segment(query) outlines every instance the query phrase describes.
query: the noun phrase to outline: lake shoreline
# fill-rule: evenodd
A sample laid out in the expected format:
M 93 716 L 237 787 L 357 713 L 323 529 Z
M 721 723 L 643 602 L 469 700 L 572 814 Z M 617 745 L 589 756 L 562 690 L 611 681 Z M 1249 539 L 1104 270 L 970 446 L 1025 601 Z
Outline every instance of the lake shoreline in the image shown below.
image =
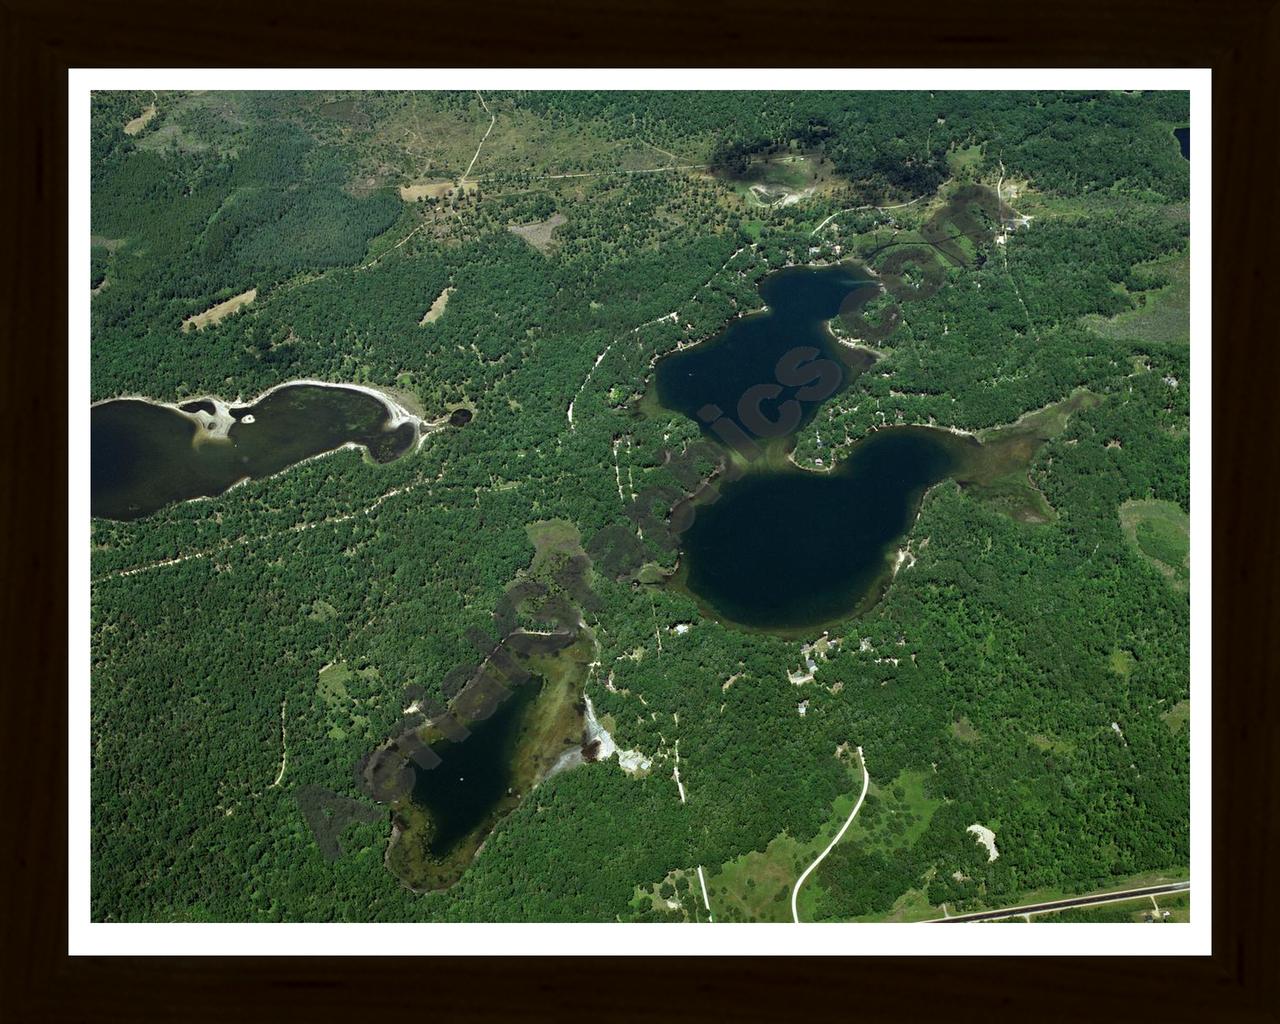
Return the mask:
M 268 388 L 249 401 L 238 396 L 233 402 L 211 394 L 196 395 L 176 401 L 167 401 L 139 393 L 126 393 L 90 402 L 90 409 L 116 401 L 140 401 L 172 410 L 206 428 L 209 432 L 205 439 L 225 438 L 235 421 L 230 415 L 230 409 L 255 406 L 275 392 L 284 388 L 298 386 L 310 386 L 362 392 L 380 401 L 387 410 L 388 418 L 385 429 L 391 432 L 406 422 L 413 424 L 415 429 L 415 450 L 429 431 L 423 429 L 429 426 L 436 429 L 437 424 L 414 414 L 388 393 L 368 385 L 325 381 L 309 378 L 300 378 L 279 383 Z M 214 405 L 215 413 L 186 411 L 182 406 L 206 400 Z
M 301 378 L 274 384 L 248 403 L 209 396 L 168 401 L 131 393 L 90 403 L 93 459 L 91 502 L 94 517 L 124 522 L 146 517 L 165 505 L 219 497 L 252 480 L 264 479 L 346 449 L 364 449 L 375 462 L 388 462 L 420 449 L 426 438 L 452 424 L 450 413 L 430 421 L 410 411 L 395 395 L 366 385 Z M 144 483 L 129 459 L 131 430 L 152 445 L 150 458 L 168 466 L 167 482 Z M 113 506 L 131 487 L 135 493 L 125 505 Z M 343 427 L 342 414 L 357 417 Z

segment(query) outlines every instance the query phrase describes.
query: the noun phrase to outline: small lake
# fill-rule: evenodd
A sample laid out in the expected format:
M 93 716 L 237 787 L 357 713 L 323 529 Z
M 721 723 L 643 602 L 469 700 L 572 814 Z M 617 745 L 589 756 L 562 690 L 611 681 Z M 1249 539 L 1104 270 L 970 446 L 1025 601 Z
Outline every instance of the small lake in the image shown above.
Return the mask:
M 656 397 L 661 405 L 694 419 L 709 436 L 718 436 L 711 423 L 722 414 L 755 437 L 765 436 L 750 423 L 753 410 L 780 427 L 770 437 L 788 436 L 809 422 L 824 400 L 843 389 L 859 373 L 874 362 L 873 354 L 841 345 L 831 334 L 826 323 L 837 315 L 850 314 L 879 291 L 877 283 L 861 268 L 844 264 L 818 269 L 790 268 L 768 275 L 760 285 L 760 294 L 769 309 L 737 319 L 712 339 L 662 358 L 655 367 Z M 779 372 L 782 359 L 791 360 Z
M 1190 126 L 1175 128 L 1173 133 L 1177 140 L 1181 154 L 1185 159 L 1189 160 L 1190 156 Z
M 756 470 L 722 487 L 719 500 L 698 508 L 693 524 L 682 536 L 680 579 L 689 592 L 723 618 L 739 625 L 784 633 L 820 625 L 856 611 L 876 598 L 892 570 L 893 549 L 913 523 L 924 490 L 955 472 L 962 463 L 965 449 L 977 444 L 948 432 L 919 426 L 880 429 L 855 446 L 848 457 L 828 474 L 794 468 Z
M 305 459 L 351 444 L 363 445 L 377 462 L 388 462 L 410 450 L 418 435 L 417 419 L 406 420 L 373 394 L 349 387 L 294 384 L 278 387 L 251 405 L 231 407 L 206 398 L 175 407 L 139 399 L 119 399 L 91 407 L 91 515 L 121 521 L 137 520 L 175 502 L 219 495 L 241 480 L 269 477 Z
M 415 782 L 412 794 L 413 803 L 429 813 L 431 821 L 431 836 L 428 847 L 433 857 L 444 858 L 453 852 L 460 842 L 476 833 L 487 834 L 486 824 L 503 815 L 518 800 L 515 752 L 529 708 L 541 691 L 541 681 L 534 677 L 514 689 L 488 719 L 471 726 L 471 734 L 462 742 L 436 741 L 430 746 L 441 759 L 433 769 L 425 769 L 414 763 Z

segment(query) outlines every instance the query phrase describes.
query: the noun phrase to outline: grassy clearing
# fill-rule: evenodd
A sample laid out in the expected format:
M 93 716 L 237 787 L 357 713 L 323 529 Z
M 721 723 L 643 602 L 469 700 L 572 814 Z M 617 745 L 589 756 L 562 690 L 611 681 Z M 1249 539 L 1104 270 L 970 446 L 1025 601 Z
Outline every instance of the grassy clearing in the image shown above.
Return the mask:
M 969 146 L 954 148 L 947 153 L 946 160 L 951 173 L 957 176 L 974 173 L 983 160 L 983 146 L 979 144 Z
M 815 837 L 802 843 L 784 832 L 772 839 L 763 851 L 752 851 L 725 864 L 714 874 L 707 872 L 707 883 L 712 907 L 718 921 L 749 921 L 782 922 L 791 921 L 790 895 L 796 879 L 827 845 L 848 817 L 861 790 L 861 771 L 851 764 L 850 779 L 851 791 L 836 798 L 832 805 L 832 812 Z M 800 894 L 799 907 L 802 919 L 811 919 L 817 889 L 815 876 L 811 875 Z
M 882 787 L 873 783 L 869 789 L 867 805 L 855 820 L 843 841 L 857 841 L 867 849 L 889 853 L 895 849 L 911 846 L 924 833 L 935 810 L 941 805 L 941 801 L 926 795 L 924 787 L 928 772 L 907 770 L 903 772 L 890 783 Z
M 1108 657 L 1108 666 L 1112 672 L 1127 681 L 1137 663 L 1132 652 L 1124 649 L 1115 648 Z
M 955 737 L 963 742 L 970 743 L 976 743 L 981 739 L 980 735 L 967 716 L 962 716 L 960 719 L 952 724 L 952 732 Z
M 661 881 L 646 888 L 636 887 L 631 904 L 637 911 L 652 910 L 665 919 L 672 921 L 696 922 L 706 919 L 706 911 L 701 898 L 700 885 L 695 868 L 672 869 Z
M 1092 330 L 1107 337 L 1146 343 L 1172 343 L 1186 345 L 1190 340 L 1190 258 L 1188 252 L 1139 266 L 1135 271 L 1145 271 L 1154 280 L 1168 278 L 1168 284 L 1148 290 L 1128 294 L 1140 305 L 1136 308 L 1107 319 L 1093 313 L 1081 321 Z
M 1190 892 L 1155 896 L 1155 902 L 1161 911 L 1169 911 L 1170 917 L 1161 919 L 1168 923 L 1185 923 L 1191 921 L 1191 904 L 1192 896 Z
M 1051 735 L 1040 733 L 1028 736 L 1029 741 L 1041 751 L 1051 751 L 1055 753 L 1068 754 L 1074 751 L 1076 745 Z
M 552 236 L 555 229 L 566 222 L 567 218 L 559 212 L 545 220 L 524 225 L 509 225 L 509 230 L 527 242 L 545 255 L 551 248 L 553 240 Z
M 708 880 L 712 903 L 720 919 L 726 921 L 750 921 L 783 922 L 791 920 L 790 894 L 796 880 L 807 864 L 822 848 L 819 844 L 808 859 L 804 859 L 808 849 L 784 833 L 772 839 L 763 852 L 753 851 L 725 864 L 716 875 Z
M 352 731 L 367 739 L 372 739 L 368 715 L 358 713 L 366 703 L 377 703 L 368 699 L 377 690 L 378 670 L 370 666 L 355 671 L 347 662 L 334 662 L 319 671 L 317 681 L 317 694 L 328 712 L 328 736 L 335 741 L 344 740 Z
M 366 119 L 354 127 L 364 160 L 364 171 L 380 179 L 424 181 L 429 177 L 454 181 L 465 171 L 490 124 L 490 115 L 474 96 L 466 108 L 442 105 L 439 98 L 428 92 L 416 92 L 405 102 L 390 102 L 372 97 L 360 97 L 357 102 L 370 108 Z M 496 173 L 521 173 L 539 177 L 543 175 L 651 168 L 669 163 L 671 158 L 634 139 L 609 139 L 589 123 L 558 124 L 530 112 L 511 108 L 504 100 L 485 96 L 488 107 L 496 119 L 469 177 L 482 180 Z
M 245 102 L 245 95 L 228 91 L 213 90 L 203 92 L 162 94 L 165 105 L 163 122 L 138 138 L 139 149 L 161 152 L 199 153 L 209 151 L 225 155 L 234 155 L 250 117 L 240 106 Z
M 1189 588 L 1190 569 L 1189 558 L 1189 515 L 1174 503 L 1155 499 L 1126 501 L 1119 509 L 1120 524 L 1125 537 L 1141 557 L 1158 569 L 1176 590 L 1185 591 Z
M 437 180 L 400 185 L 398 191 L 400 198 L 406 202 L 414 202 L 424 198 L 430 198 L 441 199 L 448 195 L 452 189 L 454 183 L 448 180 L 442 181 Z
M 931 920 L 941 916 L 939 910 L 930 903 L 924 889 L 910 889 L 899 898 L 886 914 L 857 919 L 886 923 L 907 923 Z
M 318 675 L 318 693 L 322 701 L 330 708 L 346 707 L 350 699 L 347 683 L 353 679 L 355 673 L 346 662 L 338 662 L 321 669 Z
M 1178 702 L 1160 716 L 1170 730 L 1176 734 L 1189 726 L 1190 712 L 1190 699 L 1185 699 Z
M 453 287 L 447 287 L 437 297 L 419 322 L 419 326 L 425 326 L 436 321 L 444 314 L 450 295 L 454 291 Z
M 860 792 L 859 787 L 833 801 L 832 812 L 815 837 L 803 843 L 784 833 L 771 840 L 764 851 L 754 851 L 725 864 L 707 881 L 717 920 L 783 922 L 791 920 L 790 895 L 796 880 L 843 826 Z M 865 849 L 889 852 L 913 844 L 925 831 L 935 809 L 942 803 L 924 794 L 925 772 L 905 771 L 890 783 L 870 785 L 866 803 L 841 842 L 859 842 Z M 928 903 L 923 891 L 913 890 L 903 895 L 888 912 L 867 916 L 866 920 L 921 921 L 939 915 Z M 823 902 L 821 868 L 807 879 L 797 902 L 801 920 L 819 919 Z
M 753 160 L 741 178 L 718 179 L 732 189 L 740 202 L 749 210 L 771 207 L 788 207 L 814 196 L 831 193 L 843 186 L 844 181 L 836 176 L 834 166 L 818 154 L 799 152 L 788 152 Z
M 199 331 L 208 326 L 215 326 L 219 323 L 256 299 L 257 291 L 256 287 L 215 305 L 204 312 L 186 319 L 183 323 L 182 331 L 189 331 L 193 329 Z
M 943 802 L 925 794 L 925 783 L 929 773 L 924 771 L 904 771 L 891 782 L 881 785 L 874 782 L 870 787 L 866 803 L 841 843 L 855 842 L 866 853 L 877 853 L 890 858 L 912 846 L 926 831 L 933 814 Z M 923 889 L 911 889 L 900 896 L 890 908 L 854 917 L 849 920 L 868 922 L 923 920 L 942 915 L 940 911 L 931 906 Z M 833 862 L 826 861 L 802 891 L 799 902 L 802 920 L 834 920 L 823 913 L 823 883 L 832 884 Z M 806 898 L 807 888 L 815 882 L 814 895 Z

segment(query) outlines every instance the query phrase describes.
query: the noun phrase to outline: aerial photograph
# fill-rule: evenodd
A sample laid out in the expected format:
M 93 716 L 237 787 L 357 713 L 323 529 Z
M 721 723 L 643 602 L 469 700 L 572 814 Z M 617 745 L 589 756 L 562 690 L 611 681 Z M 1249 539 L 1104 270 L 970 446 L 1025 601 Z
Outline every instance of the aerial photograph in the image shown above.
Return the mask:
M 87 644 L 89 920 L 116 923 L 1185 923 L 1191 916 L 1191 147 L 1189 91 L 144 90 L 93 91 L 89 117 L 90 335 L 72 354 L 88 365 L 89 620 Z

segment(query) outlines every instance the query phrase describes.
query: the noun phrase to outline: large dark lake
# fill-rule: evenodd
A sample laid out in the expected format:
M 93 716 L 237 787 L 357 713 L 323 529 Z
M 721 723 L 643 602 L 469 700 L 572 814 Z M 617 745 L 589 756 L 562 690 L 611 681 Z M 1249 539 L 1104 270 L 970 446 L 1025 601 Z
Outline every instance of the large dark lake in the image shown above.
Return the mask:
M 387 462 L 409 450 L 417 436 L 417 423 L 405 421 L 393 427 L 392 412 L 386 404 L 370 393 L 348 388 L 300 384 L 280 387 L 252 405 L 226 408 L 208 400 L 191 401 L 176 408 L 143 400 L 120 399 L 91 407 L 91 514 L 116 521 L 142 518 L 171 503 L 220 494 L 241 480 L 268 477 L 305 459 L 353 443 L 365 446 L 376 461 Z
M 831 335 L 826 322 L 855 310 L 878 291 L 875 282 L 859 267 L 839 265 L 820 269 L 792 268 L 767 276 L 759 289 L 770 311 L 737 320 L 715 338 L 662 359 L 655 368 L 656 393 L 662 405 L 697 420 L 708 435 L 742 452 L 729 433 L 710 422 L 710 404 L 762 444 L 746 458 L 745 475 L 721 486 L 716 500 L 699 504 L 692 525 L 682 534 L 679 581 L 715 616 L 740 625 L 780 632 L 799 631 L 854 612 L 874 600 L 891 571 L 894 546 L 909 529 L 925 489 L 954 472 L 973 442 L 945 431 L 923 427 L 884 428 L 861 442 L 841 464 L 828 472 L 807 471 L 778 456 L 791 448 L 794 433 L 811 420 L 823 402 L 873 363 L 874 355 L 839 344 Z M 752 406 L 778 428 L 762 439 L 751 427 Z M 799 379 L 821 363 L 829 375 Z M 804 362 L 788 356 L 799 347 L 807 350 Z
M 811 472 L 795 467 L 752 472 L 722 488 L 720 500 L 700 508 L 692 525 L 682 537 L 684 582 L 692 593 L 729 621 L 752 627 L 786 631 L 827 623 L 873 600 L 891 571 L 894 548 L 913 522 L 924 491 L 956 470 L 965 444 L 961 437 L 929 428 L 903 427 L 879 430 L 854 447 L 849 457 L 830 473 Z
M 831 318 L 852 312 L 879 290 L 867 272 L 852 266 L 838 265 L 822 269 L 790 268 L 766 276 L 759 289 L 768 309 L 736 320 L 714 338 L 661 359 L 655 369 L 656 396 L 661 405 L 695 419 L 710 436 L 718 436 L 712 424 L 722 413 L 755 437 L 763 435 L 748 422 L 754 410 L 771 422 L 780 424 L 775 436 L 787 436 L 810 421 L 824 400 L 844 388 L 850 380 L 875 360 L 869 353 L 838 344 L 826 325 Z
M 1181 154 L 1184 158 L 1189 160 L 1190 156 L 1190 127 L 1174 128 L 1174 134 L 1178 142 Z

